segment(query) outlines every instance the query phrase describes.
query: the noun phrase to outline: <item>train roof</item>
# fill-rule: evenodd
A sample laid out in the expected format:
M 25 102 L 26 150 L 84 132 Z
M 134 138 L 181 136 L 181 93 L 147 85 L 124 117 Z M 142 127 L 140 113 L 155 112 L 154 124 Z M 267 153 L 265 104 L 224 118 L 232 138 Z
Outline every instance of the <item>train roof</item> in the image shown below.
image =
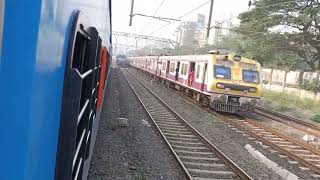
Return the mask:
M 234 58 L 235 54 L 208 54 L 204 55 L 191 55 L 173 56 L 148 56 L 132 57 L 128 57 L 128 59 L 139 59 L 144 60 L 148 59 L 151 60 L 155 60 L 159 58 L 159 60 L 170 61 L 178 61 L 197 62 L 206 62 L 209 60 L 214 60 L 210 58 L 213 56 L 214 56 L 218 59 L 223 59 L 233 61 L 235 61 Z M 241 57 L 240 61 L 239 62 L 251 64 L 256 64 L 260 65 L 261 64 L 257 61 L 249 58 Z M 227 56 L 227 59 L 226 58 Z
M 163 56 L 159 59 L 164 60 L 179 61 L 183 61 L 200 62 L 206 62 L 210 59 L 210 55 L 209 54 L 207 55 L 192 55 L 176 56 Z
M 159 57 L 159 60 L 176 61 L 182 61 L 199 62 L 207 62 L 209 60 L 210 56 L 209 54 L 207 55 L 191 55 L 175 56 L 150 56 L 134 57 L 129 57 L 129 59 L 158 59 Z

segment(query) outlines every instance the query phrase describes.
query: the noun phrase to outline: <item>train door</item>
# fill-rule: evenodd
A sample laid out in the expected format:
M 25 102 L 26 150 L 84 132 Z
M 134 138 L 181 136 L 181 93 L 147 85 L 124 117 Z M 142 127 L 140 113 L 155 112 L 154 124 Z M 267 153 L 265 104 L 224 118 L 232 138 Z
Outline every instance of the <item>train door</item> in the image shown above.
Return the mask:
M 178 61 L 177 64 L 176 69 L 177 67 L 177 71 L 175 68 L 175 81 L 179 81 L 179 77 L 180 67 L 180 61 Z
M 69 43 L 69 49 L 65 72 L 61 110 L 60 126 L 59 131 L 59 140 L 57 149 L 55 173 L 55 180 L 66 179 L 71 179 L 80 180 L 85 166 L 85 162 L 89 157 L 91 142 L 91 138 L 93 133 L 92 128 L 93 123 L 96 119 L 98 91 L 99 87 L 100 68 L 101 39 L 96 28 L 89 26 L 86 18 L 79 10 L 76 14 L 71 33 L 71 37 Z
M 168 78 L 169 71 L 170 67 L 170 61 L 167 61 L 166 72 L 166 76 L 165 74 L 166 78 Z
M 188 85 L 191 86 L 192 86 L 193 83 L 195 79 L 194 75 L 195 77 L 195 62 L 190 62 L 189 66 L 188 75 Z
M 203 68 L 202 80 L 201 85 L 201 91 L 204 91 L 204 88 L 206 76 L 207 67 L 207 63 L 206 62 Z
M 189 72 L 193 71 L 191 70 L 195 71 L 195 62 L 190 62 L 190 65 Z

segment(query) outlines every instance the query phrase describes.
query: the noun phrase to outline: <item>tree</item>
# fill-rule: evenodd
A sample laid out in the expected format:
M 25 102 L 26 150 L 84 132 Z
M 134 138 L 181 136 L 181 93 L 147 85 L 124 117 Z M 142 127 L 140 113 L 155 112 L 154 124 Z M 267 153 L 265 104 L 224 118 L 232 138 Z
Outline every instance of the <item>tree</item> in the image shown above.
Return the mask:
M 288 67 L 288 65 L 295 67 L 303 67 L 307 66 L 314 71 L 320 71 L 320 4 L 319 0 L 298 0 L 294 1 L 286 0 L 259 0 L 254 3 L 254 8 L 250 11 L 240 14 L 240 26 L 236 31 L 242 35 L 245 38 L 249 39 L 254 47 L 252 48 L 261 48 L 262 51 L 267 51 L 267 54 L 273 53 L 274 55 L 273 63 L 277 63 L 284 67 Z
M 212 45 L 206 44 L 204 46 L 196 49 L 196 54 L 208 54 L 209 51 L 217 49 L 216 48 L 216 47 Z

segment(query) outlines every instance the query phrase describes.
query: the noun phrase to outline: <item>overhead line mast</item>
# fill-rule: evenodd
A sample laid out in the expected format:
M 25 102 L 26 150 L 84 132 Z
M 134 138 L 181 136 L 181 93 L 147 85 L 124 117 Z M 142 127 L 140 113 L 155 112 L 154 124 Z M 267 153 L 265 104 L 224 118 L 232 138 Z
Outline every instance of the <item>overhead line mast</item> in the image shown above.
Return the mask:
M 214 0 L 211 0 L 210 11 L 209 12 L 209 16 L 207 30 L 206 39 L 208 43 L 209 37 L 211 26 L 212 13 L 213 9 Z
M 134 6 L 134 0 L 131 0 L 131 6 L 130 15 L 129 26 L 132 26 L 133 10 Z

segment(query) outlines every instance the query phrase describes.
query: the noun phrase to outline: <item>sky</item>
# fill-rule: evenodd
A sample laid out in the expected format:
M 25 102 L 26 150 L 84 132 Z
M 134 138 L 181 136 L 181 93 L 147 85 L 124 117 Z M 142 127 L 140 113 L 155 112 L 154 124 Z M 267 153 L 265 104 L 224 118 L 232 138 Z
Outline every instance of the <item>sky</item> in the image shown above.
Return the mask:
M 179 22 L 174 22 L 166 26 L 167 22 L 160 21 L 155 19 L 147 18 L 149 17 L 134 16 L 132 26 L 129 26 L 129 19 L 131 0 L 112 0 L 112 21 L 113 31 L 117 31 L 124 32 L 147 35 L 166 38 L 174 39 L 174 31 L 179 24 Z M 153 15 L 158 7 L 162 3 L 156 15 L 157 16 L 172 18 L 177 18 L 207 2 L 207 4 L 195 11 L 181 18 L 182 21 L 196 20 L 197 14 L 199 13 L 205 15 L 207 20 L 210 8 L 210 4 L 209 0 L 134 0 L 134 14 L 138 14 Z M 232 22 L 237 23 L 237 15 L 248 10 L 248 0 L 215 0 L 213 7 L 212 22 L 216 20 L 219 21 L 231 20 Z M 164 26 L 165 28 L 159 29 Z

